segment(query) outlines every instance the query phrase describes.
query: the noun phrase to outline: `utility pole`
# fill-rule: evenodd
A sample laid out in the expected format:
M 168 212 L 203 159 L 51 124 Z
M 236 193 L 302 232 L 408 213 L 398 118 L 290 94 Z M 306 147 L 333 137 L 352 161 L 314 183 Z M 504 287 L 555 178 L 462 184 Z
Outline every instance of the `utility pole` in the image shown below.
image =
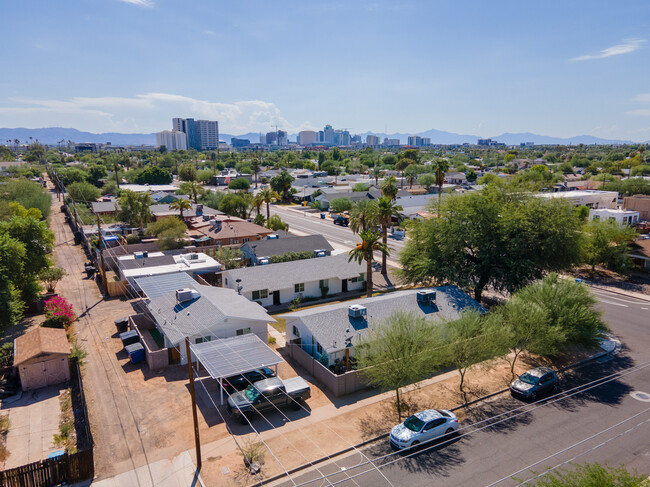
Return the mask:
M 100 219 L 98 214 L 97 217 L 98 235 L 99 241 L 100 263 L 100 270 L 102 278 L 102 282 L 105 289 L 108 291 L 106 279 L 105 266 L 103 254 L 103 248 L 104 244 L 103 237 L 101 229 L 101 224 Z
M 194 381 L 194 377 L 191 362 L 191 355 L 189 337 L 185 337 L 187 359 L 190 391 L 192 403 L 192 408 L 194 429 L 195 445 L 197 464 L 197 471 L 200 471 L 202 466 L 200 444 L 198 421 L 195 390 Z

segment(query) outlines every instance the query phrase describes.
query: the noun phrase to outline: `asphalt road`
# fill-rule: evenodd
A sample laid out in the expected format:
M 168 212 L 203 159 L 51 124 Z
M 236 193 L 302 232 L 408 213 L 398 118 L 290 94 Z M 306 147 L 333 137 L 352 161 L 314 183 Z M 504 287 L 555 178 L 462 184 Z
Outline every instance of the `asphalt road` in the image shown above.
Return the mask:
M 356 452 L 319 467 L 321 472 L 334 475 L 327 480 L 319 479 L 316 471 L 294 477 L 295 485 L 323 486 L 335 484 L 379 487 L 383 485 L 403 486 L 511 486 L 532 478 L 538 473 L 573 459 L 578 463 L 599 462 L 615 466 L 622 464 L 650 476 L 650 403 L 636 399 L 630 394 L 641 390 L 650 399 L 650 302 L 600 290 L 593 290 L 614 335 L 621 339 L 623 346 L 622 352 L 608 361 L 594 362 L 561 376 L 562 390 L 559 396 L 544 399 L 537 404 L 527 404 L 504 395 L 495 400 L 478 404 L 473 408 L 472 417 L 461 425 L 468 431 L 492 424 L 487 428 L 435 444 L 427 451 L 420 451 L 411 456 L 407 453 L 395 453 L 384 440 L 361 451 L 382 467 L 379 472 L 370 465 L 358 465 L 367 460 Z M 499 418 L 503 422 L 495 423 L 495 416 L 523 406 L 524 409 Z M 469 424 L 491 418 L 488 422 L 472 428 Z M 571 395 L 571 388 L 582 386 L 581 392 Z M 612 374 L 622 374 L 609 380 L 602 379 Z M 583 386 L 597 380 L 588 391 Z

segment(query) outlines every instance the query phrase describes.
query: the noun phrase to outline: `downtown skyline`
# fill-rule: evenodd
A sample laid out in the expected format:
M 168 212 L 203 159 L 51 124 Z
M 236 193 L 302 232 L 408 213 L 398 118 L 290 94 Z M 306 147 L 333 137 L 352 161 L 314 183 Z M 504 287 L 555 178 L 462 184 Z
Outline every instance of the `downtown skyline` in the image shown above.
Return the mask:
M 150 133 L 166 129 L 172 115 L 217 120 L 224 133 L 268 132 L 276 125 L 290 133 L 321 128 L 326 124 L 349 128 L 351 133 L 420 133 L 430 128 L 488 138 L 506 132 L 529 132 L 563 138 L 586 134 L 609 139 L 650 140 L 650 99 L 648 51 L 650 5 L 643 1 L 548 3 L 541 7 L 508 1 L 495 6 L 471 0 L 458 5 L 447 2 L 329 2 L 314 6 L 292 1 L 273 5 L 262 2 L 229 5 L 199 0 L 188 6 L 165 0 L 103 0 L 91 3 L 63 0 L 55 5 L 42 1 L 9 4 L 4 11 L 12 21 L 5 28 L 8 40 L 0 49 L 11 69 L 0 83 L 0 127 L 70 127 L 89 132 Z

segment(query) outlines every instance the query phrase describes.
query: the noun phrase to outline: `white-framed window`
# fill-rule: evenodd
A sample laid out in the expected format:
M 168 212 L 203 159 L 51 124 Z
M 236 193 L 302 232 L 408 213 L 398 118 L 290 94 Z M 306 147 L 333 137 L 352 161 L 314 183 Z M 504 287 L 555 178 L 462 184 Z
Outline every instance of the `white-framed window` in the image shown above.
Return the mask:
M 195 344 L 198 344 L 211 341 L 211 336 L 207 336 L 205 337 L 197 337 L 195 340 Z
M 298 328 L 294 325 L 293 328 L 293 335 L 298 338 L 300 338 L 300 332 Z
M 319 288 L 321 289 L 325 288 L 329 288 L 329 280 L 327 279 L 323 279 L 319 281 Z
M 239 336 L 252 333 L 251 332 L 251 331 L 250 327 L 245 328 L 236 330 L 236 336 Z
M 239 243 L 239 239 L 230 239 L 230 244 L 237 244 Z
M 253 300 L 257 300 L 264 299 L 268 297 L 268 289 L 264 289 L 262 290 L 253 291 L 252 294 L 252 298 Z
M 298 283 L 294 285 L 294 291 L 297 293 L 304 292 L 305 286 L 305 284 L 303 283 Z

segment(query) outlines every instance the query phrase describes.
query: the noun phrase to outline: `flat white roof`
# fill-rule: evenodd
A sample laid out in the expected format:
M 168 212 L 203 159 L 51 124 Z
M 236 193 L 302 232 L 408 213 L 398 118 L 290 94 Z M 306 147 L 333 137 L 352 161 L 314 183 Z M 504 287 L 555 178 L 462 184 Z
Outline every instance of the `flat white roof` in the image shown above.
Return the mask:
M 121 271 L 126 278 L 135 278 L 139 277 L 184 272 L 194 272 L 203 273 L 220 271 L 222 268 L 221 264 L 213 258 L 203 253 L 188 253 L 186 254 L 172 255 L 174 263 L 152 266 L 148 266 L 132 268 L 122 268 Z M 150 258 L 155 257 L 163 257 L 166 255 L 161 252 L 148 253 L 148 258 L 138 258 L 137 260 L 145 261 Z M 119 261 L 132 261 L 137 259 L 134 255 L 119 257 Z

